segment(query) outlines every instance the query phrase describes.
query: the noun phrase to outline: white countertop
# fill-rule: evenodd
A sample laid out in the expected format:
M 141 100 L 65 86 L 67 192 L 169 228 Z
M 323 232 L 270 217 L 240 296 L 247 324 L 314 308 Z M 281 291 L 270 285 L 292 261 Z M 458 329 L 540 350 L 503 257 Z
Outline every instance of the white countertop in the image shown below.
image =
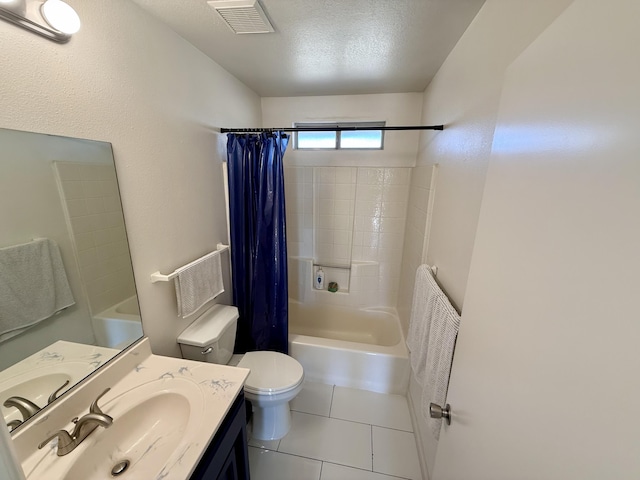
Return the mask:
M 72 392 L 64 399 L 50 407 L 41 421 L 36 420 L 24 426 L 17 434 L 16 448 L 28 480 L 53 480 L 64 477 L 75 460 L 100 440 L 100 433 L 108 431 L 99 427 L 73 451 L 61 458 L 56 455 L 55 442 L 39 451 L 35 445 L 60 428 L 72 430 L 71 418 L 87 413 L 91 398 L 108 386 L 112 388 L 99 402 L 106 414 L 124 411 L 128 406 L 122 402 L 135 403 L 136 399 L 162 392 L 185 390 L 187 397 L 198 398 L 192 401 L 189 424 L 186 432 L 177 445 L 161 462 L 152 464 L 147 471 L 137 471 L 145 479 L 188 479 L 241 391 L 250 371 L 246 369 L 160 356 L 150 354 L 148 340 L 144 339 L 90 378 L 85 389 L 79 388 L 78 395 L 84 397 L 81 402 Z M 149 452 L 157 439 L 149 438 Z M 112 429 L 118 419 L 115 414 Z M 103 478 L 110 478 L 107 470 Z M 37 472 L 46 472 L 44 476 Z
M 47 404 L 48 397 L 68 380 L 69 384 L 59 391 L 58 396 L 71 388 L 120 352 L 120 350 L 76 343 L 61 340 L 54 343 L 0 372 L 0 405 L 8 398 L 15 395 L 26 398 L 42 408 Z M 16 408 L 0 406 L 5 422 L 22 418 Z

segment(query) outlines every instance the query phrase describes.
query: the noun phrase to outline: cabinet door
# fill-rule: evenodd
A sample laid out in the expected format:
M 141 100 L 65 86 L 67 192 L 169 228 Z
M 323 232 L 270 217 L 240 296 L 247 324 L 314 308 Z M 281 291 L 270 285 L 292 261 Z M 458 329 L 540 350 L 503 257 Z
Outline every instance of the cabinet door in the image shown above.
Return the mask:
M 237 454 L 235 446 L 229 454 L 223 465 L 220 473 L 216 480 L 240 480 L 239 477 L 238 466 L 236 460 L 236 456 Z

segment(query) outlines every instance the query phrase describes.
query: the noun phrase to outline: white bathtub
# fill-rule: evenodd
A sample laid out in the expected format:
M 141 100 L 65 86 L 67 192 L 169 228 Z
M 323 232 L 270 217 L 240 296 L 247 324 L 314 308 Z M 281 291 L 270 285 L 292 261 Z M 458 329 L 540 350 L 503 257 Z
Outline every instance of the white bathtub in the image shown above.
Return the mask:
M 331 305 L 311 305 L 289 302 L 289 353 L 303 365 L 306 379 L 336 385 L 384 393 L 405 394 L 407 390 L 410 372 L 407 351 L 397 315 L 392 309 L 369 309 L 359 310 Z
M 133 296 L 93 316 L 92 320 L 96 341 L 99 346 L 122 349 L 129 345 L 139 338 L 143 335 L 141 320 L 137 296 Z

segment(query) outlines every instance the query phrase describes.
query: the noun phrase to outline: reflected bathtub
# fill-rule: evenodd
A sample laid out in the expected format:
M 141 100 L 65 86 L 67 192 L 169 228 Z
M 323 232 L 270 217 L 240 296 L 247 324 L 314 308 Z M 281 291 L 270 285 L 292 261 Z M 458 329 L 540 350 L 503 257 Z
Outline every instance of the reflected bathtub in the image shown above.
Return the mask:
M 406 394 L 410 373 L 407 350 L 397 314 L 394 309 L 353 309 L 332 305 L 304 304 L 296 302 L 289 302 L 289 354 L 303 365 L 306 380 L 384 393 Z
M 104 347 L 123 349 L 138 339 L 143 335 L 141 320 L 137 296 L 133 296 L 93 316 L 92 321 L 97 344 Z

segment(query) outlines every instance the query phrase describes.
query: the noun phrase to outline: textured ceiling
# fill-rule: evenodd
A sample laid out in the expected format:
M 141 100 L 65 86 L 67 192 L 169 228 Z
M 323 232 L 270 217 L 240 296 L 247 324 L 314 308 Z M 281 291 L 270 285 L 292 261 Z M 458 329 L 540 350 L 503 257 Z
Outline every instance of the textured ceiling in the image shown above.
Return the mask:
M 260 0 L 276 31 L 270 34 L 235 35 L 205 0 L 132 0 L 160 20 L 262 96 L 286 96 L 412 92 L 423 91 L 482 5 L 485 0 Z

